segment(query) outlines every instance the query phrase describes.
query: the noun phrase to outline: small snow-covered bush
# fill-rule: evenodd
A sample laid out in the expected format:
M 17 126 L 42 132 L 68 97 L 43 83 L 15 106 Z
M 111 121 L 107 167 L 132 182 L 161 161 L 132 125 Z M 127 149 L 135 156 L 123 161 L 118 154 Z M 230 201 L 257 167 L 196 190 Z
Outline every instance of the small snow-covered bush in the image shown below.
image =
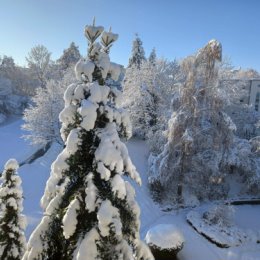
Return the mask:
M 204 213 L 203 216 L 204 219 L 211 224 L 216 225 L 218 225 L 222 227 L 230 227 L 233 225 L 233 221 L 235 210 L 233 206 L 229 205 L 218 205 L 213 207 Z
M 249 229 L 247 230 L 241 228 L 235 224 L 235 220 L 233 223 L 233 217 L 234 211 L 233 207 L 227 206 L 217 206 L 203 213 L 198 210 L 194 210 L 190 211 L 187 215 L 187 221 L 198 233 L 202 235 L 206 238 L 212 243 L 216 244 L 218 247 L 223 248 L 238 246 L 244 243 L 252 242 L 257 243 L 259 235 L 255 232 Z
M 184 243 L 184 239 L 183 235 L 180 230 L 173 225 L 169 224 L 160 224 L 153 227 L 149 230 L 148 231 L 145 238 L 146 242 L 149 246 L 155 258 L 156 259 L 165 260 L 169 259 L 173 259 L 177 254 L 183 247 Z

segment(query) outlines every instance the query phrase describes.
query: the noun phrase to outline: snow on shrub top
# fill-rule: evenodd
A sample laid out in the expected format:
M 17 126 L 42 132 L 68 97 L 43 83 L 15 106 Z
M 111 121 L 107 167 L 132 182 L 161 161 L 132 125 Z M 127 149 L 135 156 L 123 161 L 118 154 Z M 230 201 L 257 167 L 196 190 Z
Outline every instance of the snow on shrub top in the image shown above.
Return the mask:
M 19 166 L 18 162 L 14 159 L 9 159 L 6 163 L 4 167 L 5 170 L 12 169 L 16 170 L 20 167 Z
M 146 243 L 151 246 L 154 245 L 162 249 L 168 249 L 181 247 L 185 240 L 184 239 L 183 235 L 176 227 L 176 226 L 169 224 L 160 224 L 153 227 L 149 230 L 148 231 L 145 238 Z

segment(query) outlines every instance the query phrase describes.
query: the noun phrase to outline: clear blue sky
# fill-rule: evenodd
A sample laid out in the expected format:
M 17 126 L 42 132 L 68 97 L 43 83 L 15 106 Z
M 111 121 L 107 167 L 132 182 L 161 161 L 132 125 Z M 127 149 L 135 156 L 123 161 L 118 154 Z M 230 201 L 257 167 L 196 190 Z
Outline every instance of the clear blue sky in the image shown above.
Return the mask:
M 159 56 L 165 57 L 171 60 L 184 57 L 194 52 L 212 38 L 215 38 L 222 42 L 224 55 L 229 55 L 235 66 L 241 66 L 245 68 L 252 67 L 260 71 L 260 0 L 91 0 L 0 0 L 0 55 L 5 54 L 11 56 L 20 64 L 25 64 L 25 57 L 31 48 L 37 44 L 44 44 L 51 52 L 54 59 L 58 58 L 73 40 L 79 46 L 81 53 L 85 55 L 87 46 L 83 31 L 85 25 L 91 23 L 93 16 L 96 16 L 96 25 L 102 25 L 108 29 L 111 25 L 114 32 L 119 34 L 119 38 L 111 50 L 112 61 L 126 65 L 131 51 L 131 45 L 135 33 L 139 33 L 147 55 L 154 46 Z

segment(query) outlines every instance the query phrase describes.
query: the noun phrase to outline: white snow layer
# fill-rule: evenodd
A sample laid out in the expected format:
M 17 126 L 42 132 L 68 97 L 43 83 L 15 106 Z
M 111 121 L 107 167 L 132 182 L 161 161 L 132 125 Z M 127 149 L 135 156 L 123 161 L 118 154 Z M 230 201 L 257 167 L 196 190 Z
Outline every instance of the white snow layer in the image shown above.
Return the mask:
M 122 93 L 115 88 L 111 89 L 110 87 L 106 86 L 101 86 L 96 82 L 91 83 L 85 83 L 71 84 L 66 91 L 64 95 L 65 104 L 65 108 L 60 112 L 59 118 L 62 123 L 61 132 L 62 139 L 66 142 L 67 135 L 65 131 L 69 125 L 75 122 L 76 115 L 78 112 L 82 119 L 80 126 L 87 131 L 91 130 L 94 128 L 97 117 L 97 111 L 104 113 L 109 120 L 109 122 L 115 121 L 125 132 L 128 138 L 130 138 L 132 133 L 132 128 L 129 116 L 126 110 L 120 108 L 122 101 Z M 113 70 L 117 70 L 117 74 L 120 66 L 112 63 Z M 108 106 L 107 103 L 111 98 L 113 103 L 115 107 Z M 85 99 L 85 95 L 89 96 Z
M 76 260 L 93 260 L 97 259 L 98 252 L 97 247 L 97 245 L 96 240 L 97 242 L 100 238 L 100 237 L 96 229 L 97 228 L 92 228 L 85 236 L 83 240 L 80 245 L 79 250 L 76 256 Z
M 102 180 L 103 179 L 107 181 L 109 180 L 111 174 L 110 170 L 109 170 L 104 166 L 103 162 L 98 162 L 97 167 L 97 169 L 96 169 L 99 174 L 100 172 L 100 176 Z
M 139 184 L 141 184 L 141 180 L 139 175 L 136 170 L 135 166 L 132 163 L 129 157 L 127 149 L 124 143 L 121 142 L 119 137 L 117 131 L 115 123 L 109 123 L 102 131 L 99 135 L 100 139 L 100 143 L 95 153 L 95 157 L 97 162 L 101 162 L 112 171 L 115 171 L 120 174 L 125 170 L 129 173 L 130 177 L 135 180 Z
M 111 182 L 112 190 L 115 195 L 120 199 L 124 199 L 126 195 L 126 189 L 125 182 L 119 174 L 117 174 L 112 178 Z
M 123 103 L 123 95 L 121 91 L 116 88 L 114 88 L 113 87 L 112 92 L 115 98 L 115 102 L 116 106 L 121 107 Z
M 69 85 L 64 93 L 64 98 L 63 96 L 65 103 L 65 107 L 69 105 L 71 103 L 74 91 L 77 86 L 77 84 L 75 83 L 71 83 L 73 84 Z
M 49 215 L 53 214 L 56 208 L 57 209 L 59 207 L 62 196 L 62 194 L 61 193 L 57 193 L 56 196 L 51 199 L 45 211 L 46 214 Z
M 134 256 L 133 256 L 134 254 L 132 249 L 127 242 L 127 241 L 123 239 L 119 245 L 117 245 L 116 250 L 121 252 L 121 253 L 118 258 L 120 260 L 134 260 Z
M 17 159 L 9 159 L 6 163 L 4 167 L 5 170 L 11 169 L 16 170 L 19 168 L 19 165 L 17 161 L 15 160 Z
M 97 65 L 101 70 L 102 76 L 105 79 L 106 78 L 110 67 L 110 61 L 109 56 L 105 53 L 100 52 L 99 55 L 99 57 Z
M 77 107 L 74 105 L 69 105 L 63 109 L 59 115 L 59 120 L 62 122 L 67 124 L 75 122 L 74 121 L 75 115 Z
M 89 98 L 87 99 L 94 103 L 99 103 L 101 102 L 106 103 L 110 90 L 111 89 L 107 86 L 102 86 L 100 85 L 96 82 L 92 83 L 91 82 L 89 86 L 90 90 L 90 94 L 91 94 Z
M 99 37 L 104 30 L 104 27 L 102 26 L 89 25 L 85 27 L 85 35 L 88 40 L 92 43 Z
M 95 67 L 95 65 L 92 61 L 88 61 L 86 62 L 82 59 L 80 59 L 77 63 L 75 67 L 76 78 L 79 80 L 82 80 L 82 75 L 86 76 L 88 81 L 91 82 L 92 82 L 92 75 L 94 71 Z
M 143 241 L 139 240 L 139 243 L 137 247 L 137 259 L 141 259 L 154 260 L 154 258 L 149 248 Z
M 136 216 L 137 220 L 138 218 L 138 222 L 137 224 L 139 228 L 140 226 L 140 219 L 139 221 L 140 215 L 140 209 L 138 204 L 136 200 L 135 199 L 135 190 L 131 184 L 127 181 L 125 182 L 126 192 L 126 198 L 129 205 L 130 205 L 133 212 Z
M 93 173 L 89 173 L 86 178 L 87 184 L 87 186 L 85 190 L 86 194 L 85 201 L 86 205 L 86 209 L 90 212 L 93 212 L 95 209 L 97 205 L 96 206 L 97 194 L 97 189 L 93 182 Z
M 97 111 L 98 105 L 88 100 L 84 100 L 81 102 L 81 106 L 78 110 L 79 114 L 83 117 L 83 119 L 81 123 L 81 127 L 88 131 L 94 128 L 97 117 Z
M 113 230 L 117 236 L 121 236 L 122 234 L 122 224 L 121 222 L 119 213 L 117 208 L 113 207 L 110 201 L 108 200 L 104 200 L 106 201 L 103 201 L 100 207 L 97 215 L 98 221 L 98 227 L 100 231 L 100 234 L 104 237 L 109 235 L 111 227 L 112 228 L 115 230 Z M 111 225 L 112 223 L 112 227 Z
M 79 128 L 75 129 L 72 129 L 70 132 L 66 141 L 66 149 L 68 153 L 68 154 L 72 155 L 70 154 L 75 154 L 78 149 L 78 145 L 80 145 L 81 141 L 81 140 L 79 136 L 80 130 Z
M 62 221 L 63 225 L 63 233 L 65 238 L 67 239 L 73 235 L 76 229 L 76 226 L 78 222 L 77 219 L 77 212 L 80 208 L 80 206 L 79 202 L 77 198 L 74 198 L 70 203 L 64 216 Z
M 26 252 L 23 257 L 22 260 L 33 259 L 41 259 L 39 255 L 42 251 L 44 247 L 44 244 L 42 243 L 41 236 L 43 231 L 47 230 L 50 222 L 51 221 L 49 216 L 44 216 L 41 221 L 41 222 L 36 228 L 31 235 L 29 240 L 27 244 L 27 248 Z
M 110 73 L 111 77 L 114 81 L 117 81 L 121 73 L 121 69 L 122 70 L 120 65 L 116 64 L 117 63 L 110 62 L 110 65 L 108 73 Z
M 110 32 L 106 32 L 105 30 L 102 34 L 101 39 L 103 43 L 107 46 L 110 45 L 110 44 L 118 39 L 118 34 L 117 34 Z
M 184 242 L 184 238 L 183 235 L 177 227 L 173 225 L 169 224 L 160 224 L 153 227 L 149 230 L 148 231 L 145 238 L 146 243 L 150 245 L 154 245 L 160 248 L 165 249 L 177 248 L 181 246 Z

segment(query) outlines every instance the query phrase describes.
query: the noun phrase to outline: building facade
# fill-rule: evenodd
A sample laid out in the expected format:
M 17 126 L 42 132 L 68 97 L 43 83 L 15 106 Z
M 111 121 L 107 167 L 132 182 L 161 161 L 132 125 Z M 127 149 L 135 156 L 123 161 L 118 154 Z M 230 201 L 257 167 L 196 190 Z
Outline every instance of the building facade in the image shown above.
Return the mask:
M 260 110 L 260 79 L 252 79 L 254 80 L 250 80 L 250 90 L 249 101 L 249 105 L 252 105 L 255 110 L 259 112 Z

